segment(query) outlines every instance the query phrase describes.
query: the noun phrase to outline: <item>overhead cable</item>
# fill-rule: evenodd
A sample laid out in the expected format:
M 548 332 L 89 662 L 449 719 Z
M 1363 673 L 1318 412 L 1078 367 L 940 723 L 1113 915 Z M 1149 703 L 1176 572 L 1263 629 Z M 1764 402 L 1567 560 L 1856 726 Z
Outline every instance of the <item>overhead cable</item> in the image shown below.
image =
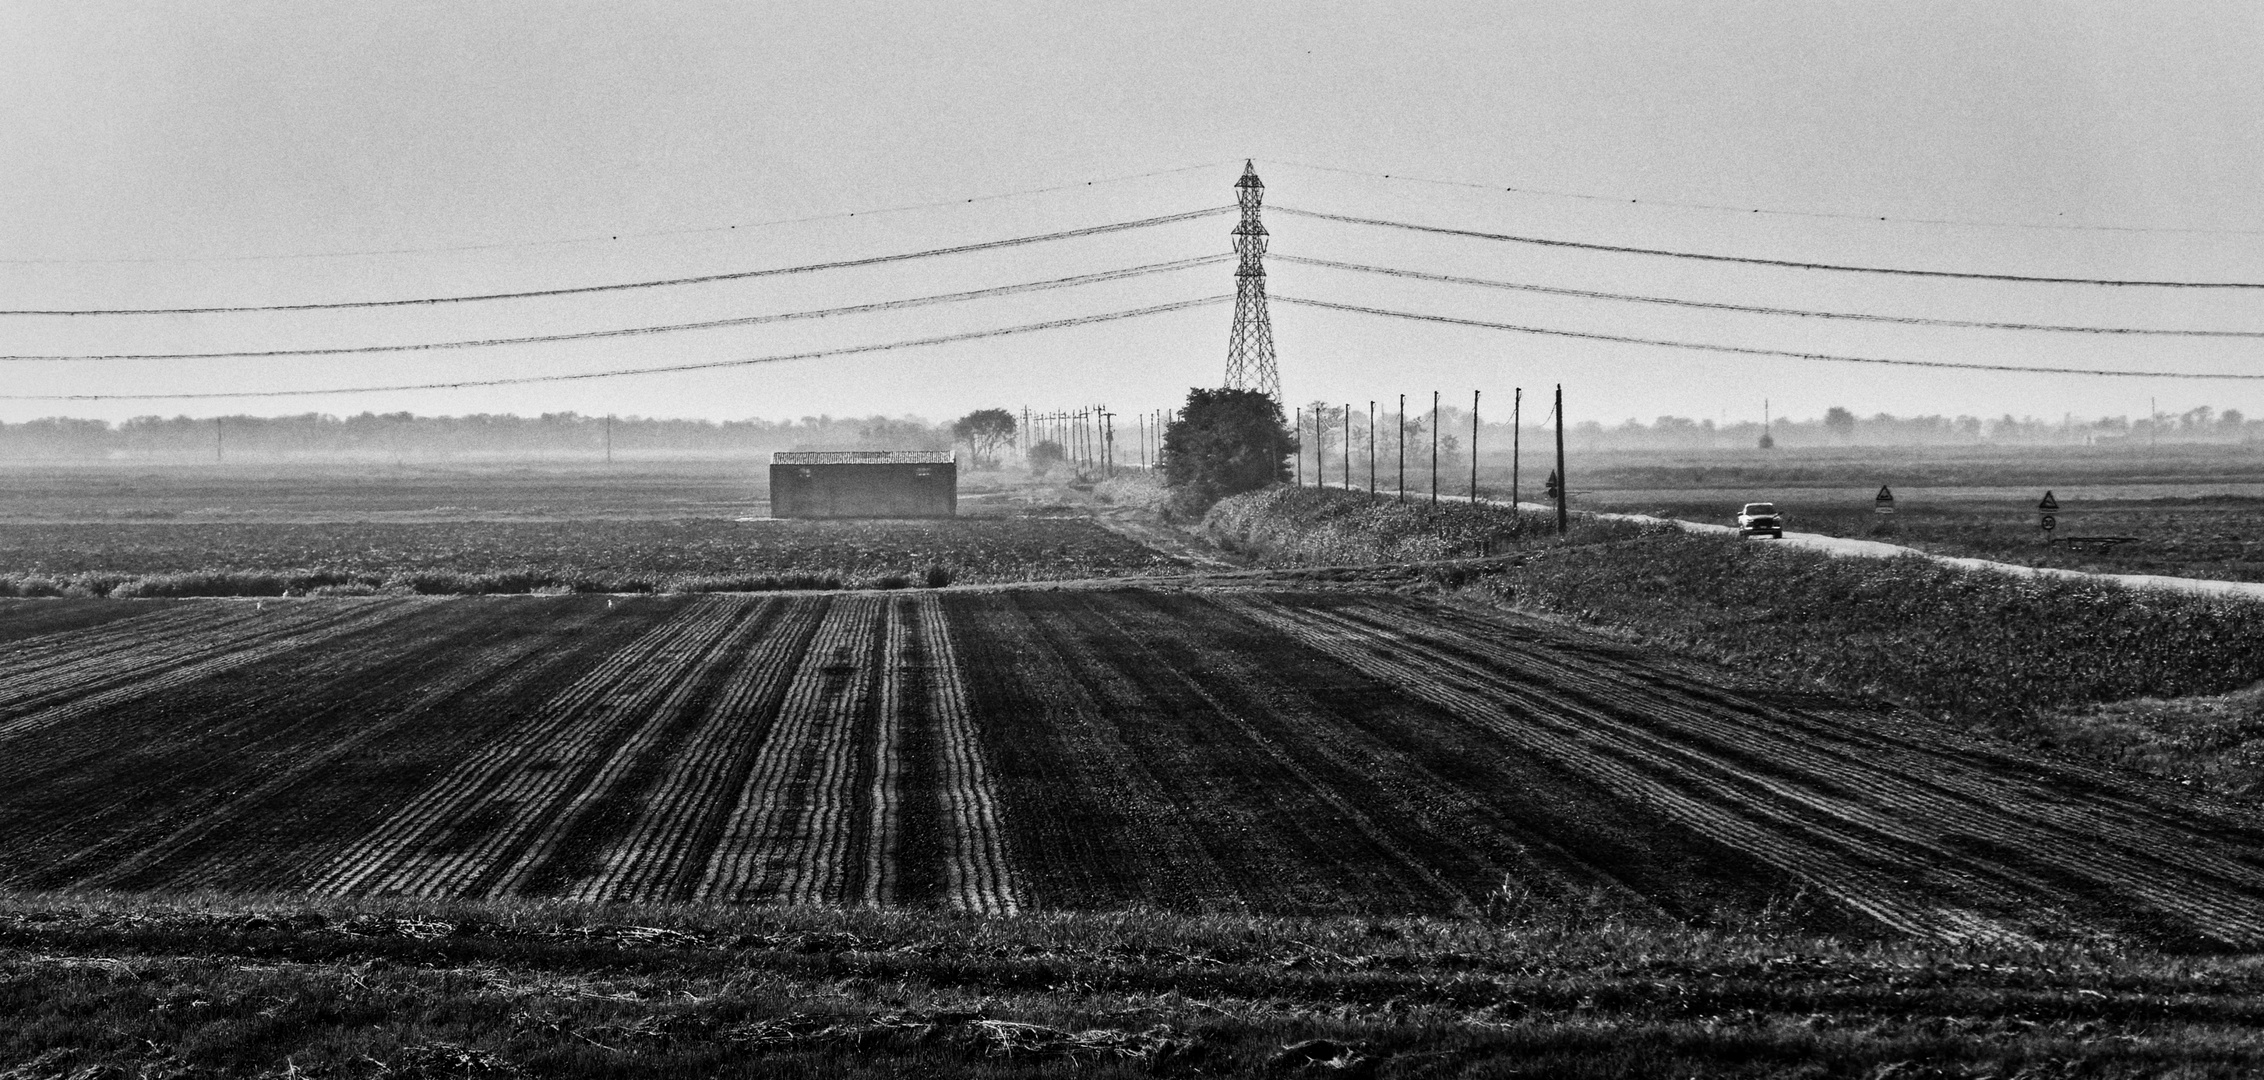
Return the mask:
M 1799 269 L 1953 279 L 2104 286 L 2138 286 L 2204 289 L 2264 289 L 2264 283 L 2109 279 L 2037 276 L 1847 265 L 1712 254 L 1602 244 L 1478 231 L 1319 212 L 1273 205 L 1268 212 L 1346 223 L 1384 227 L 1436 234 L 1571 249 Z
M 1269 299 L 1280 303 L 1411 320 L 1542 335 L 1698 351 L 1848 363 L 2035 374 L 2058 374 L 2198 380 L 2264 380 L 2264 373 L 2198 373 L 2045 366 L 2033 366 L 1861 357 L 1668 340 L 1528 326 L 1418 313 L 1290 297 L 1274 293 Z
M 863 210 L 834 212 L 800 217 L 675 229 L 514 242 L 366 249 L 326 252 L 199 256 L 60 259 L 38 258 L 0 258 L 0 264 L 37 265 L 64 265 L 237 262 L 339 258 L 386 255 L 522 249 L 704 234 L 879 215 L 986 202 L 1131 181 L 1231 165 L 1232 160 L 1226 160 L 1014 191 Z
M 267 358 L 431 351 L 649 335 L 886 311 L 1011 295 L 1118 280 L 1224 262 L 1237 257 L 1230 253 L 1219 254 L 1035 282 L 849 306 L 665 325 L 556 334 L 422 343 L 342 347 L 184 353 L 141 353 L 58 355 L 0 355 L 0 362 L 81 361 L 231 358 Z
M 1412 176 L 1404 173 L 1378 173 L 1278 159 L 1268 159 L 1270 164 L 1370 178 L 1608 203 L 1728 212 L 1740 214 L 1984 228 L 2036 230 L 2219 235 L 2264 235 L 2264 229 L 2243 229 L 2018 222 L 1965 219 L 1908 217 L 1851 212 L 1807 211 L 1629 197 Z
M 437 382 L 304 389 L 173 393 L 87 394 L 0 394 L 0 400 L 36 401 L 171 400 L 300 397 L 428 390 L 441 390 L 593 380 L 725 368 L 890 351 L 1005 336 L 1135 318 L 1226 302 L 1232 295 L 1223 294 L 1121 311 L 893 342 L 746 358 L 584 372 Z
M 1626 301 L 1735 312 L 1927 326 L 2120 335 L 2146 335 L 2239 338 L 2264 338 L 2264 331 L 2106 327 L 1911 317 L 1741 305 L 1652 296 L 1575 289 L 1437 274 L 1272 253 L 1267 256 L 1273 261 L 1309 265 L 1427 281 L 1524 291 L 1581 298 Z
M 982 251 L 1147 228 L 1226 213 L 1237 208 L 1221 206 L 1098 226 L 895 254 L 766 269 L 622 283 L 500 293 L 405 299 L 292 304 L 122 309 L 0 309 L 0 315 L 164 315 L 376 308 L 548 297 L 699 284 L 858 267 Z

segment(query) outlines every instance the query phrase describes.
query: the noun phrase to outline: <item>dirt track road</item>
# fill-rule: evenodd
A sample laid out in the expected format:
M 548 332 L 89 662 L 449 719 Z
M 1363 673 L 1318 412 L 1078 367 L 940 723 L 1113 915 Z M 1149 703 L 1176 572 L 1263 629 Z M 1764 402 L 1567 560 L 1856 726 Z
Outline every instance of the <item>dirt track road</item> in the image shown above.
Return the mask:
M 2143 939 L 2190 945 L 2264 946 L 2264 823 L 2164 784 L 2011 750 L 1828 700 L 1744 689 L 1733 679 L 1503 612 L 1441 605 L 1379 591 L 1048 589 L 639 598 L 565 597 L 237 602 L 0 601 L 0 884 L 39 888 L 307 890 L 346 895 L 515 896 L 937 906 L 989 911 L 1137 906 L 1280 912 L 1449 912 L 1532 899 L 1570 901 L 1629 919 L 1805 927 L 1945 939 Z

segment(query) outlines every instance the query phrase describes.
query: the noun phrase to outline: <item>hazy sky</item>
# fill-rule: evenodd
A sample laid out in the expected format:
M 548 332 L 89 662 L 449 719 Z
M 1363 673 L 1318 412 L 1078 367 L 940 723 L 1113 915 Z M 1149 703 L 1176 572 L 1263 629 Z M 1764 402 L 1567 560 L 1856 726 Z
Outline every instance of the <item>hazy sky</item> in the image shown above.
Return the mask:
M 1811 261 L 2055 276 L 2264 282 L 2264 7 L 2245 3 L 1148 3 L 1126 5 L 784 3 L 0 2 L 0 308 L 165 307 L 433 297 L 721 273 L 921 250 L 1227 204 L 1243 158 L 1256 158 L 1272 205 L 1604 243 Z M 1964 373 L 1723 356 L 1415 323 L 1277 304 L 1273 315 L 1287 397 L 1338 401 L 1565 384 L 1572 419 L 1756 418 L 1765 396 L 1780 413 L 2140 414 L 2207 404 L 2264 414 L 2264 383 Z M 487 389 L 204 401 L 0 402 L 0 418 L 238 412 L 604 412 L 715 417 L 922 413 L 1099 402 L 1133 413 L 1221 379 L 1230 307 L 1215 305 L 1138 319 L 895 352 L 700 372 Z M 565 298 L 329 312 L 100 317 L 0 316 L 0 354 L 303 348 L 532 335 L 763 315 L 1013 284 L 1229 251 L 1225 216 L 1131 232 L 850 270 Z M 1565 251 L 1334 224 L 1270 215 L 1275 253 L 1538 284 L 1733 303 L 1990 321 L 2264 330 L 2264 290 L 2118 289 L 1805 272 Z M 1217 264 L 1128 280 L 893 312 L 591 342 L 372 356 L 4 364 L 6 394 L 289 390 L 582 371 L 824 350 L 1073 317 L 1232 292 L 1232 266 Z M 1825 322 L 1399 281 L 1277 262 L 1273 292 L 1491 321 L 1777 349 L 1930 360 L 2258 373 L 2263 339 L 2141 338 Z M 1851 215 L 1832 217 L 1664 206 L 1661 202 Z M 1468 188 L 1310 168 L 1467 182 Z

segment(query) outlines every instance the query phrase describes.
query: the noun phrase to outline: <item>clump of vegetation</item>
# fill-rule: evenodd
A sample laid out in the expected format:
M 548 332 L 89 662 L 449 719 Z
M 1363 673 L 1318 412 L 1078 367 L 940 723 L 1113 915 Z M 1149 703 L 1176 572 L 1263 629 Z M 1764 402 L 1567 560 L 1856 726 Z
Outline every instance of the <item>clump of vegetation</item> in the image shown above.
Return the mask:
M 2038 723 L 2056 742 L 2226 797 L 2248 801 L 2264 801 L 2264 683 L 2231 693 L 2166 699 L 2144 698 L 2046 714 Z
M 2212 764 L 2255 738 L 2254 727 L 2228 721 L 2204 737 L 2180 739 L 2172 721 L 2138 723 L 2139 708 L 2085 715 L 2080 710 L 2108 703 L 2226 693 L 2264 680 L 2264 604 L 2123 587 L 2114 583 L 1966 570 L 1919 558 L 1857 559 L 1717 537 L 1673 533 L 1647 536 L 1634 543 L 1558 549 L 1487 579 L 1482 588 L 1515 605 L 1722 662 L 1759 676 L 1882 698 L 1960 725 L 2052 745 L 2064 745 L 2176 778 L 2205 780 L 2222 772 Z
M 1289 478 L 1289 457 L 1298 451 L 1298 439 L 1287 427 L 1278 402 L 1269 394 L 1245 389 L 1192 389 L 1178 416 L 1164 431 L 1161 456 L 1166 485 L 1172 490 L 1168 508 L 1175 515 L 1195 518 L 1226 497 L 1282 483 Z
M 1159 512 L 1166 506 L 1170 493 L 1158 475 L 1148 472 L 1129 472 L 1104 480 L 1095 486 L 1092 494 L 1095 501 L 1102 504 L 1120 506 L 1147 512 Z
M 1279 487 L 1229 498 L 1213 506 L 1203 519 L 1203 535 L 1224 549 L 1262 562 L 1276 564 L 1339 565 L 1481 557 L 1559 541 L 1554 513 L 1514 509 L 1505 505 L 1459 501 L 1433 503 L 1423 497 L 1401 502 L 1389 496 L 1317 487 Z M 1586 544 L 1627 539 L 1667 527 L 1578 515 L 1561 543 Z

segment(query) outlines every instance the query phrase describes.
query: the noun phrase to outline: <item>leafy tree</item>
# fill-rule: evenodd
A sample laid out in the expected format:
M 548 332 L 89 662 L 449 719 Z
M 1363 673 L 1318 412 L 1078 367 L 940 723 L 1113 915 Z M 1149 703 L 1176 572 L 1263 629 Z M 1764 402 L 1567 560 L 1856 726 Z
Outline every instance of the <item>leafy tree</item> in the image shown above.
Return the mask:
M 1856 425 L 1856 418 L 1850 410 L 1839 406 L 1833 406 L 1828 409 L 1823 419 L 1823 426 L 1835 435 L 1843 439 L 1851 437 Z
M 1014 438 L 1017 430 L 1016 420 L 1011 412 L 1000 407 L 973 411 L 953 423 L 952 431 L 955 441 L 968 446 L 973 468 L 996 467 L 1000 449 Z
M 1166 486 L 1172 489 L 1171 507 L 1175 513 L 1199 514 L 1220 499 L 1288 480 L 1288 456 L 1298 451 L 1298 440 L 1288 429 L 1279 404 L 1270 395 L 1250 390 L 1192 388 L 1178 418 L 1164 430 L 1162 457 Z

